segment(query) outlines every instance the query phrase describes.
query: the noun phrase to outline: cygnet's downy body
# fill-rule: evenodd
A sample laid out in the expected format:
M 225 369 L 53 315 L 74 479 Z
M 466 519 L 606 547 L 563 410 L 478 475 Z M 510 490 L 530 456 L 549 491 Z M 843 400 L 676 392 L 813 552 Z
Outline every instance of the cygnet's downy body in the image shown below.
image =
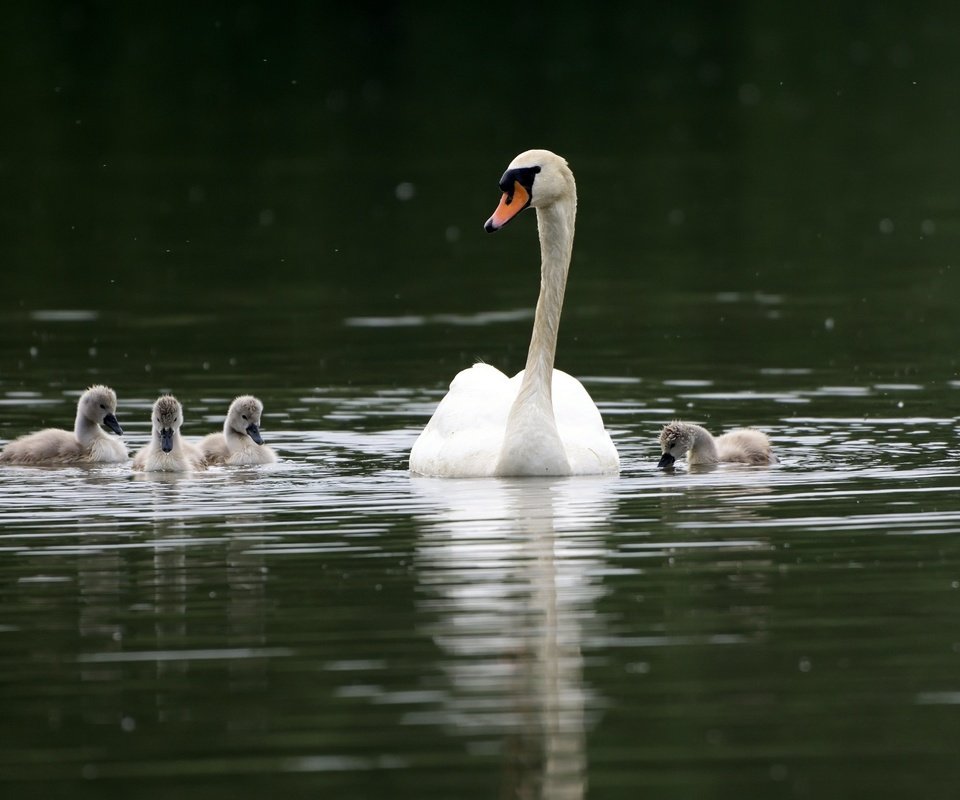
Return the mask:
M 201 440 L 198 445 L 205 459 L 209 464 L 224 465 L 256 465 L 272 463 L 277 460 L 276 454 L 269 446 L 265 445 L 260 432 L 260 428 L 263 405 L 259 399 L 250 395 L 244 395 L 236 398 L 231 404 L 227 413 L 222 432 L 208 435 Z
M 35 466 L 62 466 L 126 461 L 128 457 L 127 447 L 119 437 L 123 432 L 116 417 L 117 401 L 115 392 L 107 386 L 95 385 L 86 390 L 79 398 L 74 432 L 52 428 L 22 436 L 8 444 L 0 454 L 0 464 Z M 106 433 L 101 426 L 108 428 L 113 434 Z
M 659 438 L 662 454 L 658 467 L 663 468 L 672 466 L 676 460 L 686 456 L 689 465 L 714 465 L 720 463 L 742 463 L 752 465 L 769 465 L 777 462 L 768 438 L 762 431 L 750 428 L 736 429 L 715 438 L 704 428 L 694 424 L 674 421 L 664 427 Z
M 133 466 L 135 470 L 150 472 L 187 472 L 206 469 L 206 463 L 199 449 L 182 438 L 180 431 L 183 421 L 183 411 L 180 403 L 174 396 L 166 395 L 161 397 L 155 402 L 152 412 L 152 430 L 151 441 L 135 455 Z

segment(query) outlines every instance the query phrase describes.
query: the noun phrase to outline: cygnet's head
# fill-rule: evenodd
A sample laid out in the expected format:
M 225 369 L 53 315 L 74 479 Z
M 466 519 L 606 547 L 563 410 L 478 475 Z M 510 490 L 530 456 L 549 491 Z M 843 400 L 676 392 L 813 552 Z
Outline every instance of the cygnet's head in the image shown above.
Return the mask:
M 159 397 L 153 407 L 152 425 L 160 440 L 161 448 L 164 452 L 170 452 L 173 448 L 173 439 L 175 432 L 179 430 L 183 421 L 183 411 L 180 402 L 174 397 L 169 395 Z
M 690 426 L 678 421 L 674 421 L 666 425 L 662 430 L 659 439 L 662 450 L 662 456 L 658 464 L 658 468 L 671 467 L 677 459 L 681 458 L 688 453 L 694 442 L 694 431 Z
M 527 207 L 541 208 L 555 203 L 560 199 L 572 197 L 575 193 L 575 183 L 571 170 L 563 158 L 547 150 L 536 149 L 524 152 L 514 158 L 500 180 L 500 187 L 504 194 L 495 212 L 485 223 L 485 229 L 489 234 L 500 229 Z
M 114 390 L 104 385 L 94 385 L 87 389 L 81 396 L 78 402 L 78 412 L 86 419 L 96 424 L 105 426 L 118 435 L 122 435 L 123 431 L 116 417 L 117 399 Z
M 249 436 L 257 445 L 262 445 L 263 441 L 259 429 L 263 407 L 262 402 L 256 397 L 249 395 L 238 396 L 232 403 L 227 414 L 226 426 L 235 433 Z

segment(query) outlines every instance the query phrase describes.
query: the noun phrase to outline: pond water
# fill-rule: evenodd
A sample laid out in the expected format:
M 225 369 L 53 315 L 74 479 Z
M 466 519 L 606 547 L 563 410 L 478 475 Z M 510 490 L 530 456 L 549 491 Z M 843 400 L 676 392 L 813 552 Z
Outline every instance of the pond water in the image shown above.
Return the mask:
M 935 77 L 960 59 L 941 50 L 938 19 L 873 21 L 865 33 L 842 25 L 798 62 L 804 41 L 766 19 L 760 7 L 716 33 L 700 18 L 659 21 L 643 37 L 651 48 L 669 31 L 666 62 L 645 56 L 642 82 L 621 125 L 602 121 L 613 90 L 589 82 L 590 72 L 544 70 L 542 98 L 502 83 L 508 121 L 485 120 L 487 95 L 460 112 L 441 106 L 455 78 L 435 77 L 444 48 L 389 53 L 338 95 L 302 63 L 267 45 L 274 73 L 244 61 L 249 95 L 275 113 L 251 122 L 236 96 L 201 117 L 202 98 L 226 56 L 211 57 L 186 101 L 126 50 L 132 68 L 98 94 L 89 75 L 63 85 L 81 99 L 32 109 L 37 130 L 60 130 L 56 142 L 5 130 L 1 207 L 5 292 L 0 314 L 0 440 L 48 425 L 71 426 L 77 394 L 93 381 L 113 385 L 131 450 L 147 441 L 152 400 L 170 390 L 184 403 L 188 438 L 218 429 L 232 396 L 250 391 L 264 400 L 263 437 L 282 457 L 277 465 L 180 476 L 134 475 L 127 466 L 0 470 L 0 780 L 11 797 L 297 797 L 954 797 L 960 776 L 960 490 L 956 299 L 960 212 L 956 105 Z M 492 237 L 482 233 L 507 161 L 527 146 L 549 146 L 571 158 L 581 206 L 556 365 L 581 378 L 598 404 L 622 457 L 618 478 L 441 481 L 409 475 L 407 453 L 454 374 L 480 358 L 512 373 L 522 367 L 536 298 L 538 253 L 532 213 Z M 659 427 L 680 417 L 719 431 L 747 424 L 767 431 L 781 460 L 777 467 L 657 470 Z M 590 124 L 534 113 L 528 137 L 516 115 L 550 108 L 567 89 Z M 313 75 L 320 112 L 263 87 Z M 420 46 L 434 23 L 415 15 L 391 34 Z M 183 101 L 196 119 L 196 139 L 159 113 Z M 159 93 L 133 110 L 111 103 L 141 84 Z M 570 48 L 603 54 L 594 70 L 623 66 L 608 52 L 573 36 Z M 96 76 L 114 73 L 92 54 L 78 59 Z M 730 29 L 747 31 L 736 54 L 723 49 Z M 440 108 L 432 126 L 414 112 Z M 87 128 L 116 133 L 105 144 Z M 328 137 L 311 145 L 312 124 Z

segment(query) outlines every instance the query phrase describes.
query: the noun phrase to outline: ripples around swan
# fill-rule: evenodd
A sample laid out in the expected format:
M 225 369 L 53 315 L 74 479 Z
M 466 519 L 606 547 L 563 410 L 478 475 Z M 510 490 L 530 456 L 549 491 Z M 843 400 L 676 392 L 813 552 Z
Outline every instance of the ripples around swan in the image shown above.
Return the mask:
M 0 473 L 5 703 L 8 730 L 20 731 L 2 771 L 20 789 L 69 787 L 75 779 L 136 792 L 147 778 L 174 781 L 191 797 L 214 775 L 222 792 L 283 774 L 289 785 L 346 791 L 386 773 L 397 792 L 448 797 L 469 779 L 480 795 L 497 787 L 507 796 L 584 797 L 588 784 L 663 785 L 672 762 L 686 764 L 684 786 L 698 788 L 697 765 L 722 763 L 755 788 L 797 772 L 815 784 L 831 769 L 816 753 L 880 759 L 897 746 L 934 757 L 945 751 L 938 709 L 955 706 L 958 641 L 954 616 L 960 582 L 955 536 L 960 530 L 960 480 L 955 472 L 957 419 L 911 412 L 931 408 L 928 386 L 894 385 L 741 389 L 694 379 L 651 383 L 625 378 L 592 382 L 622 454 L 623 475 L 612 479 L 441 481 L 409 476 L 406 453 L 437 397 L 403 389 L 304 392 L 266 409 L 263 434 L 283 459 L 278 465 L 173 476 L 135 475 L 122 465 L 58 470 L 10 468 Z M 782 461 L 777 467 L 657 471 L 656 431 L 675 415 L 702 421 L 720 431 L 732 411 L 769 432 Z M 222 402 L 194 403 L 194 420 L 215 420 Z M 759 381 L 809 382 L 810 375 L 770 371 Z M 127 440 L 134 449 L 148 432 L 134 417 Z

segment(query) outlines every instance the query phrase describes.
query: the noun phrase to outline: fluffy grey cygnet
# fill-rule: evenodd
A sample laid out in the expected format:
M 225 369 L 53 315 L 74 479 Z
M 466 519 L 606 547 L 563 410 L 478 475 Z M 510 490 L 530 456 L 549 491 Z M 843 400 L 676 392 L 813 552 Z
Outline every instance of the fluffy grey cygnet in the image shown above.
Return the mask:
M 93 385 L 79 397 L 74 432 L 52 428 L 22 436 L 8 444 L 0 454 L 0 464 L 38 466 L 75 465 L 79 464 L 121 462 L 128 458 L 127 447 L 119 437 L 123 432 L 116 417 L 117 399 L 115 392 L 107 386 Z M 115 436 L 106 433 L 101 426 L 107 427 Z
M 669 467 L 686 454 L 689 465 L 712 465 L 723 462 L 743 463 L 753 465 L 766 465 L 777 463 L 768 438 L 762 431 L 750 428 L 736 429 L 715 438 L 702 426 L 675 420 L 664 427 L 659 436 L 662 453 L 658 468 Z
M 157 399 L 152 410 L 152 431 L 150 443 L 139 451 L 134 458 L 133 468 L 138 471 L 153 472 L 187 472 L 206 469 L 207 465 L 199 449 L 182 438 L 180 431 L 183 421 L 183 411 L 180 403 L 174 396 L 166 395 Z
M 272 463 L 277 460 L 276 454 L 269 446 L 265 445 L 260 432 L 260 428 L 263 405 L 259 399 L 251 395 L 243 395 L 236 398 L 231 404 L 227 413 L 222 432 L 208 435 L 201 440 L 198 445 L 208 463 L 220 465 L 255 465 Z

